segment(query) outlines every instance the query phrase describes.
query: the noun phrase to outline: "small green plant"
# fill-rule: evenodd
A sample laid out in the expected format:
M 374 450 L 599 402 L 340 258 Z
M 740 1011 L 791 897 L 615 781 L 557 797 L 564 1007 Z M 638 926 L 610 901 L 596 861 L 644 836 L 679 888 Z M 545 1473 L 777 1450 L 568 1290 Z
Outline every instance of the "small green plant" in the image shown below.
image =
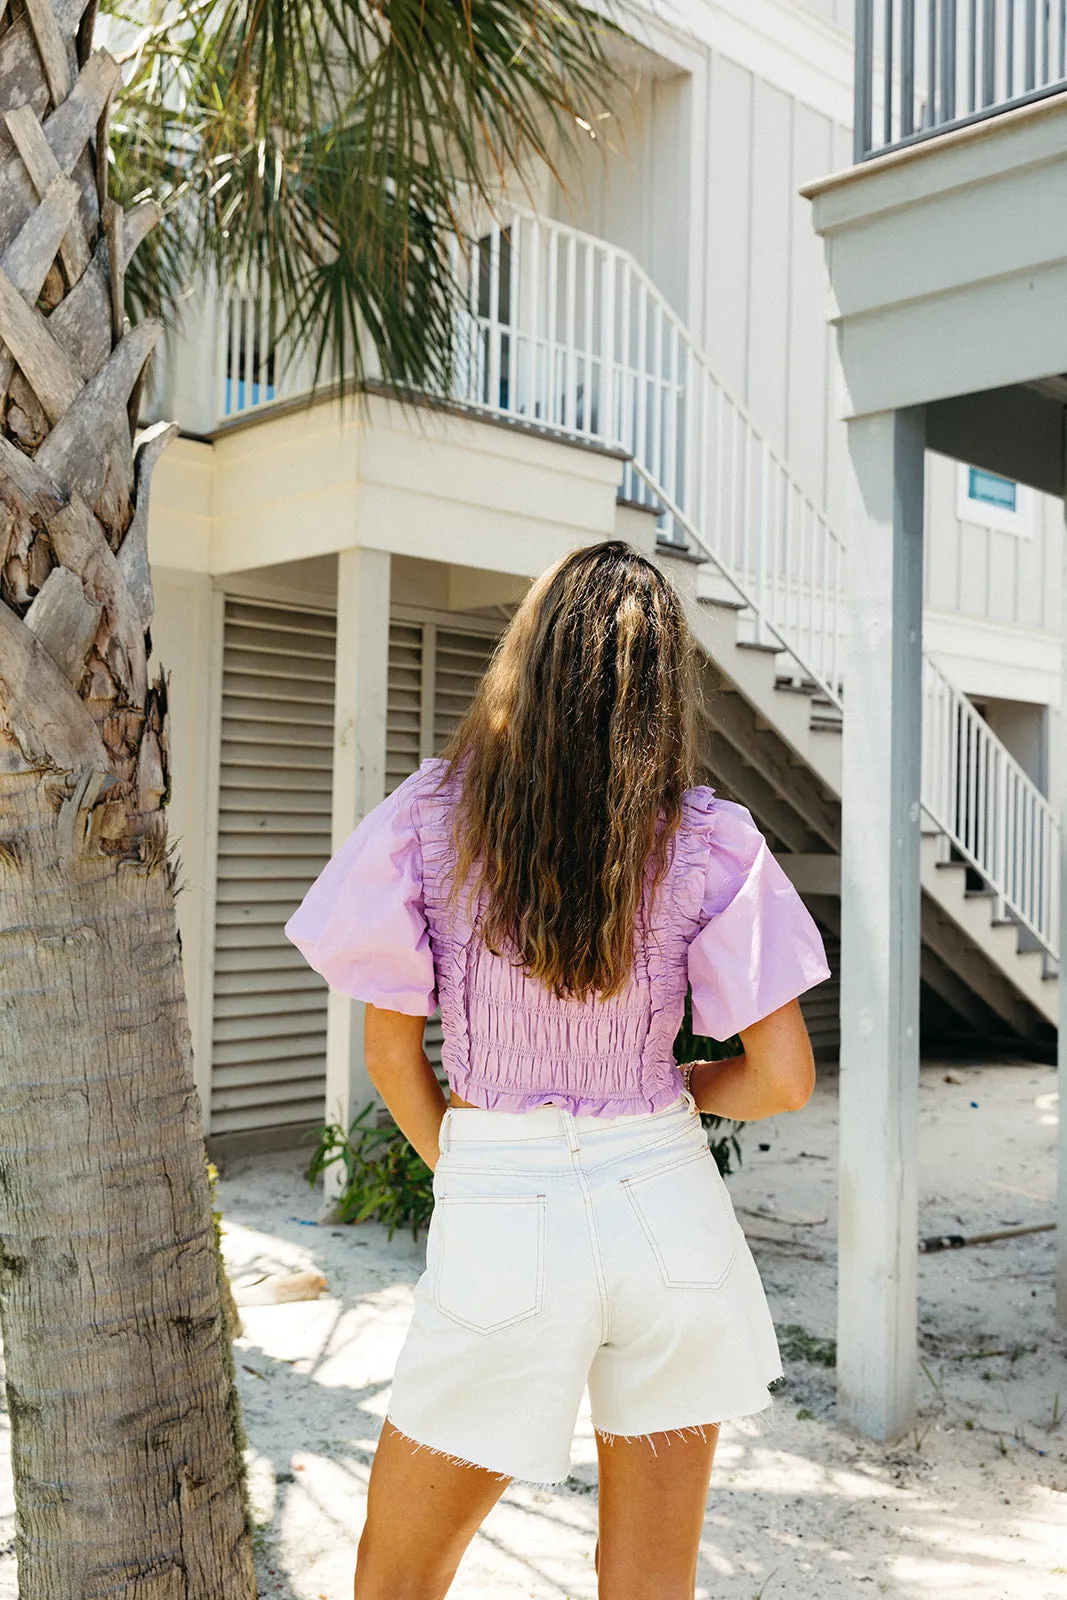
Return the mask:
M 836 1366 L 836 1342 L 831 1339 L 818 1338 L 797 1324 L 787 1324 L 776 1330 L 780 1352 L 784 1360 L 802 1360 L 831 1368 Z
M 433 1207 L 432 1172 L 394 1123 L 378 1128 L 371 1119 L 376 1115 L 376 1103 L 370 1102 L 356 1115 L 347 1131 L 338 1123 L 327 1124 L 317 1134 L 317 1143 L 305 1174 L 311 1186 L 331 1167 L 340 1162 L 343 1168 L 342 1188 L 334 1209 L 334 1220 L 355 1224 L 372 1219 L 385 1223 L 390 1240 L 397 1228 L 410 1227 L 414 1239 L 428 1225 Z
M 680 1067 L 691 1061 L 727 1060 L 743 1053 L 743 1047 L 738 1036 L 722 1042 L 692 1033 L 691 987 L 687 989 L 683 1022 L 674 1042 L 674 1056 Z M 708 1142 L 721 1174 L 724 1178 L 741 1165 L 743 1153 L 737 1136 L 744 1123 L 732 1122 L 710 1114 L 701 1113 L 701 1122 L 708 1134 Z

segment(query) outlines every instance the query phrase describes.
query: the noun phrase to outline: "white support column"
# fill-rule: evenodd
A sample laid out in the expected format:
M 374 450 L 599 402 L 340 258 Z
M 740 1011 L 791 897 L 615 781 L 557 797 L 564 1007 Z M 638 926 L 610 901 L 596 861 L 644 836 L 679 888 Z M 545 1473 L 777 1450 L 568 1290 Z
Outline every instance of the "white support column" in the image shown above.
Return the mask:
M 385 797 L 385 749 L 391 558 L 388 552 L 358 547 L 339 552 L 337 579 L 337 634 L 332 812 L 332 847 L 335 852 L 366 813 Z M 326 1117 L 347 1127 L 353 1115 L 375 1094 L 366 1072 L 363 1056 L 363 1004 L 331 990 L 327 1016 Z M 326 1198 L 330 1200 L 340 1187 L 340 1168 L 335 1166 L 327 1173 Z
M 885 1441 L 902 1435 L 915 1417 L 917 1363 L 917 1128 L 919 1047 L 921 668 L 924 422 L 921 409 L 869 415 L 850 422 L 851 494 L 848 529 L 846 684 L 842 786 L 840 1163 L 838 1413 L 868 1436 Z

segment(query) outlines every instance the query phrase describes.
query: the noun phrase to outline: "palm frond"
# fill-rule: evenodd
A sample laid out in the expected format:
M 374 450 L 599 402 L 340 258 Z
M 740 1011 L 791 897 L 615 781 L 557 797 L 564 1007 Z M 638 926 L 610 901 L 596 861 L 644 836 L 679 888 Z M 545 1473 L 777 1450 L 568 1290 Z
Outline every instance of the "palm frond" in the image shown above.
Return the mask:
M 210 267 L 222 283 L 267 286 L 278 346 L 313 350 L 316 379 L 348 377 L 359 384 L 371 369 L 406 385 L 437 387 L 447 375 L 461 288 L 449 264 L 448 240 L 461 232 L 459 195 L 492 205 L 502 178 L 539 163 L 551 166 L 576 135 L 577 119 L 595 120 L 615 79 L 604 52 L 608 26 L 577 0 L 218 0 L 210 4 L 186 1 L 131 48 L 113 148 L 119 197 L 150 188 L 165 199 L 166 221 L 129 288 L 138 309 L 159 311 L 179 303 L 194 274 Z

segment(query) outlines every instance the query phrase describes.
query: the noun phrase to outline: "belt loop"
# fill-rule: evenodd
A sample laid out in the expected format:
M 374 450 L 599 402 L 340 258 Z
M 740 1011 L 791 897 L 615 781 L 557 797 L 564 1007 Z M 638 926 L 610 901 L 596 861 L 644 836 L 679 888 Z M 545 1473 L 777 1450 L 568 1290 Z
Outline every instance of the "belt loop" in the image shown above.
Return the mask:
M 695 1099 L 690 1090 L 683 1088 L 683 1094 L 688 1104 L 691 1115 L 699 1115 L 698 1108 Z
M 446 1108 L 439 1130 L 439 1151 L 443 1154 L 449 1149 L 450 1145 L 449 1134 L 450 1134 L 452 1113 L 451 1108 Z
M 573 1154 L 580 1152 L 581 1147 L 573 1114 L 566 1108 L 560 1107 L 560 1114 L 563 1121 L 564 1130 L 567 1138 L 569 1151 Z

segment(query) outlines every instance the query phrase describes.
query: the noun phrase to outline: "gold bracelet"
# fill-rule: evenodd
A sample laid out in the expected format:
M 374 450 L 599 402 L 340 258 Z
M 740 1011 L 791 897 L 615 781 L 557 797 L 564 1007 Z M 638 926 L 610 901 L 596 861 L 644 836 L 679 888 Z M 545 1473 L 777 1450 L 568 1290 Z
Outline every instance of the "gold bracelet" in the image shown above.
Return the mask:
M 688 1094 L 692 1094 L 691 1085 L 691 1078 L 695 1062 L 689 1062 L 684 1067 L 682 1073 L 683 1085 L 684 1091 Z

